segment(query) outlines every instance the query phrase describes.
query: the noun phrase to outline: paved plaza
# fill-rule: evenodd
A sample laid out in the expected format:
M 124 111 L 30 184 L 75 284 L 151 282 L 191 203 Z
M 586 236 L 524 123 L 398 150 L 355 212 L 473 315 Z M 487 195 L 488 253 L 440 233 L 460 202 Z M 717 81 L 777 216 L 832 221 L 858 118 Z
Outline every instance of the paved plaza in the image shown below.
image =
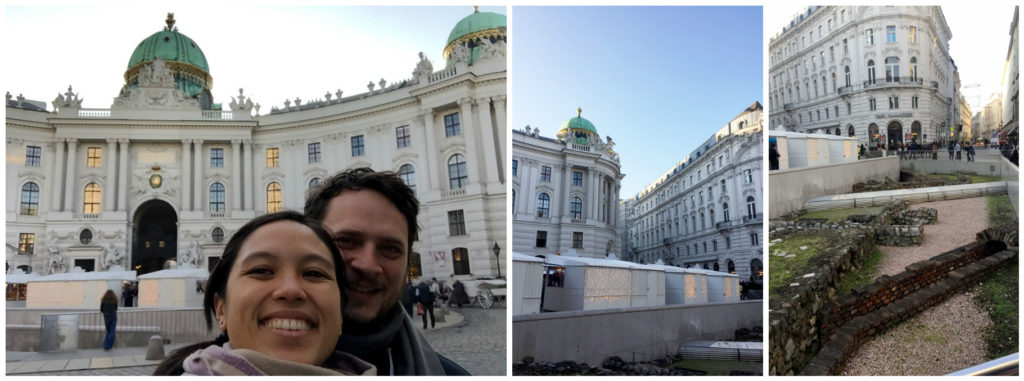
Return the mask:
M 423 331 L 424 335 L 436 350 L 461 365 L 474 375 L 506 375 L 506 308 L 485 309 L 465 307 L 448 314 L 445 322 L 438 322 L 435 328 Z M 6 375 L 45 376 L 49 375 L 70 376 L 86 376 L 109 375 L 125 376 L 136 375 L 152 375 L 159 361 L 145 360 L 146 348 L 116 348 L 106 353 L 103 349 L 85 350 L 63 353 L 6 352 Z M 182 345 L 171 345 L 164 349 L 168 354 Z M 417 324 L 421 321 L 417 316 L 414 320 Z

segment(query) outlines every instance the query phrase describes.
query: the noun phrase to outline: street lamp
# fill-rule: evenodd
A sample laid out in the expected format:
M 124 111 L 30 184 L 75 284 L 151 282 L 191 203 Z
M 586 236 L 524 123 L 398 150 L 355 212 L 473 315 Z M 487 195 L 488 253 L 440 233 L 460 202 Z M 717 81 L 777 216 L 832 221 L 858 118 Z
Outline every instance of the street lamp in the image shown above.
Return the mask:
M 500 267 L 499 254 L 501 249 L 497 242 L 496 240 L 492 249 L 494 253 L 496 258 L 496 262 L 498 277 L 500 280 L 501 276 L 500 271 Z

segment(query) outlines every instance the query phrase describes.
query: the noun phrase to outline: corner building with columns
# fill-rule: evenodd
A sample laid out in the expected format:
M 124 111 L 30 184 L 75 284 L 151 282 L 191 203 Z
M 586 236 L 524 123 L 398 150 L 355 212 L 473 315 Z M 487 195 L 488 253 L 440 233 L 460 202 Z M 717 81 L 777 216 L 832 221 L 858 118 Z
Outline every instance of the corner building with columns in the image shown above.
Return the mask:
M 943 144 L 950 140 L 950 128 L 959 124 L 959 81 L 955 64 L 949 54 L 950 30 L 938 6 L 812 6 L 785 26 L 769 43 L 769 129 L 855 137 L 871 151 L 894 143 Z
M 98 272 L 112 267 L 133 268 L 141 274 L 185 263 L 210 270 L 217 262 L 230 236 L 242 225 L 257 215 L 283 210 L 302 210 L 307 190 L 340 171 L 358 167 L 395 171 L 415 191 L 420 203 L 420 240 L 413 244 L 411 276 L 463 279 L 497 277 L 506 257 L 494 255 L 495 244 L 507 253 L 505 207 L 506 100 L 505 15 L 475 11 L 454 26 L 442 51 L 444 66 L 436 70 L 424 54 L 409 53 L 412 78 L 370 85 L 367 92 L 359 94 L 327 93 L 324 99 L 304 103 L 299 99 L 259 115 L 260 105 L 240 91 L 226 107 L 213 101 L 211 72 L 198 43 L 179 31 L 171 14 L 165 28 L 144 39 L 131 54 L 122 89 L 109 109 L 86 109 L 72 87 L 48 104 L 6 96 L 7 268 L 46 275 L 75 268 Z
M 578 115 L 563 123 L 554 138 L 542 136 L 539 129 L 527 126 L 521 130 L 513 130 L 512 180 L 513 246 L 516 253 L 534 256 L 566 254 L 573 250 L 580 257 L 604 258 L 612 252 L 621 258 L 617 236 L 618 200 L 621 180 L 625 175 L 621 173 L 619 156 L 613 149 L 614 144 L 610 137 L 602 139 L 593 123 L 581 116 L 582 110 L 577 110 Z

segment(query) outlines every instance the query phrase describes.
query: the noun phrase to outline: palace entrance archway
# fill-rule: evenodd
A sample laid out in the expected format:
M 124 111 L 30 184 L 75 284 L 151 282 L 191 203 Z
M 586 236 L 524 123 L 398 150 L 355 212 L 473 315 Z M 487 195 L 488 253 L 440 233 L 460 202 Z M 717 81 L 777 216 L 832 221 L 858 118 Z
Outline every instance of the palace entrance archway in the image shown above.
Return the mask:
M 903 130 L 902 125 L 898 122 L 893 121 L 889 124 L 887 128 L 887 139 L 890 147 L 894 147 L 895 143 L 904 141 Z
M 133 220 L 134 225 L 133 234 L 132 268 L 137 270 L 137 274 L 140 275 L 163 269 L 166 262 L 170 260 L 175 260 L 177 256 L 177 219 L 176 212 L 167 202 L 160 200 L 151 200 L 142 204 L 136 211 Z

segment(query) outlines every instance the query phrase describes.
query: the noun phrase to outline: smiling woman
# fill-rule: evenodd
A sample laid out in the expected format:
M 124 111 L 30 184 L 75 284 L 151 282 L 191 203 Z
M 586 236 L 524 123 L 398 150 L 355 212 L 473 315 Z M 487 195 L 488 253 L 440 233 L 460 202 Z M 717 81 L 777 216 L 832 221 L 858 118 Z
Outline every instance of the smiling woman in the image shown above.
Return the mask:
M 212 328 L 214 319 L 222 333 L 214 341 L 195 344 L 180 349 L 167 358 L 155 371 L 155 375 L 373 375 L 377 372 L 373 366 L 346 353 L 335 351 L 334 347 L 342 330 L 342 313 L 346 300 L 340 287 L 344 282 L 345 274 L 340 253 L 320 224 L 308 222 L 301 214 L 294 212 L 280 212 L 258 217 L 240 228 L 226 245 L 221 261 L 209 276 L 204 302 L 204 312 L 208 328 Z

